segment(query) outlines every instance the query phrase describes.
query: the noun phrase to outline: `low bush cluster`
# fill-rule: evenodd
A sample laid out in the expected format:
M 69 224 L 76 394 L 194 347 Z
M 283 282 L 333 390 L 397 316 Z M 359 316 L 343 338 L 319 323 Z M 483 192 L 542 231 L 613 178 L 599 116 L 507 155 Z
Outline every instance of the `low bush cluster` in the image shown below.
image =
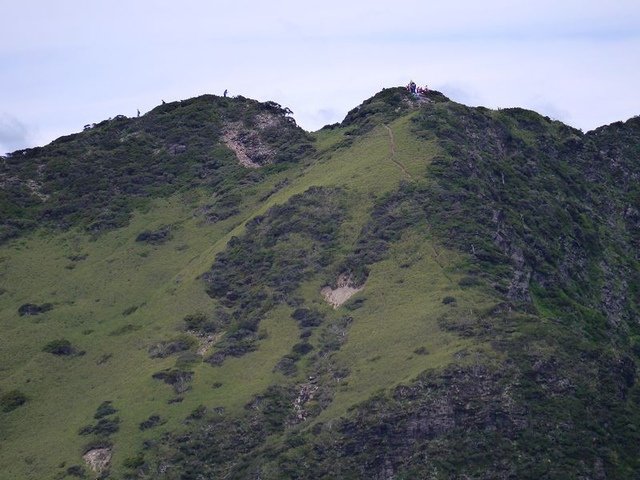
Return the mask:
M 109 439 L 110 436 L 118 431 L 120 426 L 120 417 L 114 416 L 118 410 L 113 406 L 112 402 L 107 400 L 103 402 L 98 406 L 94 415 L 95 423 L 89 424 L 79 429 L 78 434 L 82 436 L 94 435 L 93 439 L 85 446 L 85 453 L 90 450 L 96 448 L 107 448 L 111 446 Z

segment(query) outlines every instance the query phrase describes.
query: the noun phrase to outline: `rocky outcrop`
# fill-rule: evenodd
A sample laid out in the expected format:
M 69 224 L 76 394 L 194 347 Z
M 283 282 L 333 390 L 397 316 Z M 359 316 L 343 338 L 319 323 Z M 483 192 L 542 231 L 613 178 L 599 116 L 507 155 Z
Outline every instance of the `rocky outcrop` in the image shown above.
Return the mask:
M 89 468 L 93 471 L 97 473 L 101 473 L 107 469 L 111 461 L 112 453 L 111 448 L 96 448 L 88 451 L 83 455 L 83 458 Z

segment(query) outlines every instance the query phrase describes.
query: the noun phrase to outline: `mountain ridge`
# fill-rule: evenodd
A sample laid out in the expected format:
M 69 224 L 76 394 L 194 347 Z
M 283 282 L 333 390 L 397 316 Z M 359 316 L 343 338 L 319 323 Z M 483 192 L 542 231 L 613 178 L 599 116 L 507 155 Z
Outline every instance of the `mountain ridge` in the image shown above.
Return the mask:
M 131 218 L 120 226 L 95 232 L 72 228 L 15 237 L 2 247 L 5 270 L 0 305 L 2 324 L 8 336 L 0 394 L 22 392 L 24 400 L 1 419 L 14 446 L 0 461 L 10 478 L 39 478 L 44 471 L 60 478 L 94 474 L 80 457 L 88 452 L 109 454 L 101 468 L 104 478 L 198 478 L 203 475 L 246 478 L 631 478 L 636 469 L 640 407 L 636 365 L 640 354 L 637 187 L 640 123 L 636 118 L 584 133 L 528 110 L 469 108 L 432 91 L 433 101 L 417 103 L 406 89 L 386 89 L 350 112 L 341 124 L 325 128 L 290 144 L 293 159 L 257 169 L 243 169 L 228 150 L 220 149 L 222 174 L 202 183 L 191 173 L 176 194 L 159 195 L 131 210 Z M 49 419 L 39 427 L 41 441 L 50 447 L 61 400 L 75 405 L 59 456 L 25 446 L 38 429 L 25 412 Z M 321 288 L 336 287 L 342 277 L 361 289 L 338 309 L 326 303 Z M 54 377 L 86 393 L 78 397 L 65 393 Z M 17 310 L 28 303 L 45 311 L 21 317 Z M 106 402 L 118 411 L 92 421 Z M 43 388 L 59 398 L 46 405 Z M 96 385 L 93 375 L 104 379 L 105 387 Z

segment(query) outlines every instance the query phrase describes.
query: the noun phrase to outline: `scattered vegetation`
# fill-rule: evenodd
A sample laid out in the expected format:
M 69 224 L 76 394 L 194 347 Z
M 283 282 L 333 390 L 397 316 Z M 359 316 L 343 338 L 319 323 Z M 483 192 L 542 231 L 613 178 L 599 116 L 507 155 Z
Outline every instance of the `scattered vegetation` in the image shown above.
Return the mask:
M 597 469 L 612 478 L 625 478 L 638 467 L 632 450 L 638 439 L 634 429 L 615 428 L 611 425 L 638 425 L 640 412 L 633 400 L 636 388 L 636 357 L 627 333 L 634 336 L 637 327 L 630 321 L 639 309 L 631 287 L 637 265 L 633 252 L 635 229 L 625 218 L 633 189 L 630 183 L 600 187 L 587 177 L 598 175 L 594 165 L 603 166 L 603 147 L 572 129 L 524 110 L 491 111 L 433 102 L 414 118 L 414 132 L 439 142 L 443 152 L 428 168 L 429 179 L 410 181 L 378 201 L 352 252 L 340 266 L 362 285 L 371 265 L 385 258 L 389 249 L 411 230 L 428 233 L 463 256 L 455 283 L 460 289 L 456 297 L 444 297 L 441 305 L 457 304 L 482 291 L 496 302 L 477 310 L 449 309 L 442 316 L 441 327 L 477 342 L 490 341 L 503 357 L 487 354 L 472 365 L 452 365 L 443 371 L 428 371 L 411 382 L 380 393 L 352 408 L 338 423 L 283 437 L 282 450 L 260 449 L 263 438 L 247 434 L 243 459 L 232 465 L 218 456 L 209 463 L 207 447 L 188 451 L 197 466 L 182 464 L 183 472 L 229 472 L 229 479 L 258 475 L 262 478 L 358 478 L 378 476 L 383 471 L 399 478 L 417 478 L 433 467 L 445 477 L 528 477 L 592 476 Z M 293 318 L 301 324 L 303 338 L 311 339 L 310 328 L 321 328 L 320 347 L 307 351 L 328 354 L 339 346 L 341 325 L 314 316 L 313 309 L 295 303 Z M 308 341 L 301 341 L 275 368 L 292 376 Z M 248 253 L 257 250 L 239 242 L 229 246 Z M 627 164 L 624 155 L 616 151 L 615 168 Z M 612 215 L 623 229 L 611 234 Z M 429 355 L 426 345 L 413 349 L 413 354 Z M 225 426 L 226 442 L 233 438 L 234 427 Z M 249 412 L 261 405 L 260 395 L 248 406 Z M 222 299 L 233 289 L 221 288 L 215 298 Z M 287 417 L 278 416 L 279 426 L 287 425 Z M 602 191 L 614 192 L 604 202 Z M 192 436 L 187 440 L 191 446 L 199 442 Z M 187 452 L 176 440 L 176 451 Z M 614 279 L 627 278 L 626 287 Z M 233 309 L 234 297 L 226 304 Z
M 231 239 L 226 250 L 218 255 L 211 269 L 204 277 L 207 284 L 207 292 L 229 310 L 233 326 L 221 341 L 216 345 L 217 350 L 208 361 L 215 365 L 220 365 L 226 356 L 240 356 L 255 349 L 259 324 L 264 315 L 275 305 L 293 300 L 293 294 L 302 281 L 330 264 L 338 236 L 340 224 L 343 218 L 342 209 L 345 194 L 337 189 L 312 187 L 302 194 L 293 196 L 286 204 L 274 207 L 264 216 L 254 218 L 247 224 L 245 234 Z
M 640 153 L 640 122 L 634 119 L 585 134 L 523 109 L 468 109 L 433 93 L 429 104 L 417 105 L 401 89 L 391 89 L 366 102 L 339 125 L 318 135 L 331 150 L 305 170 L 286 171 L 288 182 L 259 185 L 285 170 L 304 138 L 294 139 L 273 165 L 248 172 L 218 140 L 230 121 L 238 131 L 266 120 L 254 116 L 273 110 L 279 121 L 288 117 L 278 106 L 231 100 L 215 114 L 210 111 L 228 101 L 213 97 L 164 105 L 143 118 L 114 120 L 53 146 L 68 148 L 70 162 L 82 166 L 85 159 L 74 155 L 93 134 L 112 139 L 114 153 L 141 142 L 140 153 L 109 159 L 119 176 L 77 198 L 87 203 L 86 211 L 68 203 L 89 173 L 50 172 L 55 158 L 43 161 L 39 192 L 50 199 L 29 193 L 17 211 L 3 217 L 3 235 L 21 234 L 34 226 L 29 219 L 57 229 L 76 225 L 97 233 L 128 219 L 128 212 L 175 189 L 206 191 L 208 204 L 199 210 L 202 231 L 190 226 L 191 217 L 170 233 L 184 246 L 183 229 L 188 229 L 189 254 L 170 246 L 131 248 L 133 256 L 117 248 L 142 232 L 146 241 L 162 240 L 164 226 L 180 221 L 154 212 L 111 242 L 106 263 L 97 247 L 108 235 L 86 244 L 78 237 L 61 246 L 43 236 L 48 259 L 31 262 L 79 280 L 71 289 L 37 290 L 7 277 L 12 288 L 0 298 L 11 340 L 35 327 L 54 338 L 60 321 L 84 331 L 95 358 L 78 359 L 103 381 L 124 385 L 117 398 L 139 398 L 140 390 L 167 388 L 129 375 L 127 360 L 137 372 L 173 362 L 146 358 L 150 328 L 138 331 L 120 317 L 135 314 L 135 325 L 152 325 L 158 338 L 148 352 L 154 359 L 175 355 L 175 365 L 152 376 L 172 387 L 177 395 L 165 404 L 155 392 L 120 416 L 111 402 L 101 403 L 92 422 L 81 429 L 90 449 L 117 443 L 111 477 L 221 478 L 463 478 L 632 478 L 640 468 L 638 457 L 640 331 L 637 325 L 640 300 L 637 158 Z M 380 122 L 393 122 L 397 153 L 413 177 L 398 186 L 380 188 L 370 169 L 385 169 L 361 159 L 389 146 Z M 335 311 L 323 304 L 317 290 L 346 271 L 364 292 Z M 32 458 L 23 463 L 27 434 L 15 433 L 0 456 L 9 475 L 19 479 L 27 471 L 45 471 Z M 46 291 L 57 307 L 41 323 L 15 319 L 17 305 Z M 37 399 L 52 377 L 61 378 L 71 393 L 87 386 L 65 369 L 30 384 L 28 393 Z M 0 175 L 25 168 L 23 178 L 37 178 L 39 165 L 31 152 L 0 167 Z M 8 257 L 40 259 L 31 239 L 9 245 L 0 260 L 15 269 Z M 277 205 L 236 230 L 226 248 L 222 246 L 235 223 L 217 224 L 237 214 L 237 224 L 253 215 L 257 199 Z M 96 286 L 113 277 L 122 284 L 91 297 L 93 285 L 81 272 L 95 260 Z M 104 391 L 97 387 L 84 398 L 65 397 L 78 411 L 102 402 Z M 222 368 L 202 367 L 194 346 L 219 339 L 207 361 Z M 158 169 L 129 166 L 153 144 Z M 60 476 L 80 451 L 61 441 Z M 201 296 L 196 278 L 203 260 L 213 261 L 212 269 L 203 278 L 210 298 Z M 33 402 L 34 418 L 54 417 L 58 405 Z M 73 271 L 62 271 L 72 251 L 91 255 Z M 31 381 L 22 364 L 8 369 L 13 382 Z M 355 170 L 326 171 L 335 155 Z M 55 438 L 63 430 L 53 422 L 37 432 Z M 10 432 L 20 432 L 13 422 L 21 413 L 5 416 Z M 66 198 L 58 199 L 51 185 L 59 180 Z M 17 199 L 18 183 L 7 190 L 10 203 Z M 52 465 L 50 452 L 41 451 L 42 465 Z M 161 252 L 157 270 L 143 270 Z M 85 470 L 68 468 L 67 475 L 85 475 Z M 65 302 L 78 293 L 78 305 Z M 155 284 L 151 272 L 163 271 Z M 113 435 L 119 428 L 131 438 Z M 109 164 L 95 157 L 99 169 Z

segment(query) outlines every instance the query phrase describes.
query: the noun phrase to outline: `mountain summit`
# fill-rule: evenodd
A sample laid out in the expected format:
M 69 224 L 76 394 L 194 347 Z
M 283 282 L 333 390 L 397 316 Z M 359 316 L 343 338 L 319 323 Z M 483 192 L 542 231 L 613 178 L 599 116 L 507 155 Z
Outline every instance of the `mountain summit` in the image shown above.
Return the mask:
M 297 127 L 289 110 L 274 103 L 209 95 L 162 105 L 138 118 L 115 117 L 41 148 L 22 150 L 2 158 L 0 323 L 3 333 L 0 354 L 0 478 L 292 479 L 297 478 L 451 479 L 542 478 L 628 479 L 640 469 L 640 395 L 637 366 L 640 356 L 640 117 L 585 133 L 526 109 L 470 108 L 431 91 L 418 95 L 400 87 L 385 89 L 349 112 L 343 121 L 310 134 Z

